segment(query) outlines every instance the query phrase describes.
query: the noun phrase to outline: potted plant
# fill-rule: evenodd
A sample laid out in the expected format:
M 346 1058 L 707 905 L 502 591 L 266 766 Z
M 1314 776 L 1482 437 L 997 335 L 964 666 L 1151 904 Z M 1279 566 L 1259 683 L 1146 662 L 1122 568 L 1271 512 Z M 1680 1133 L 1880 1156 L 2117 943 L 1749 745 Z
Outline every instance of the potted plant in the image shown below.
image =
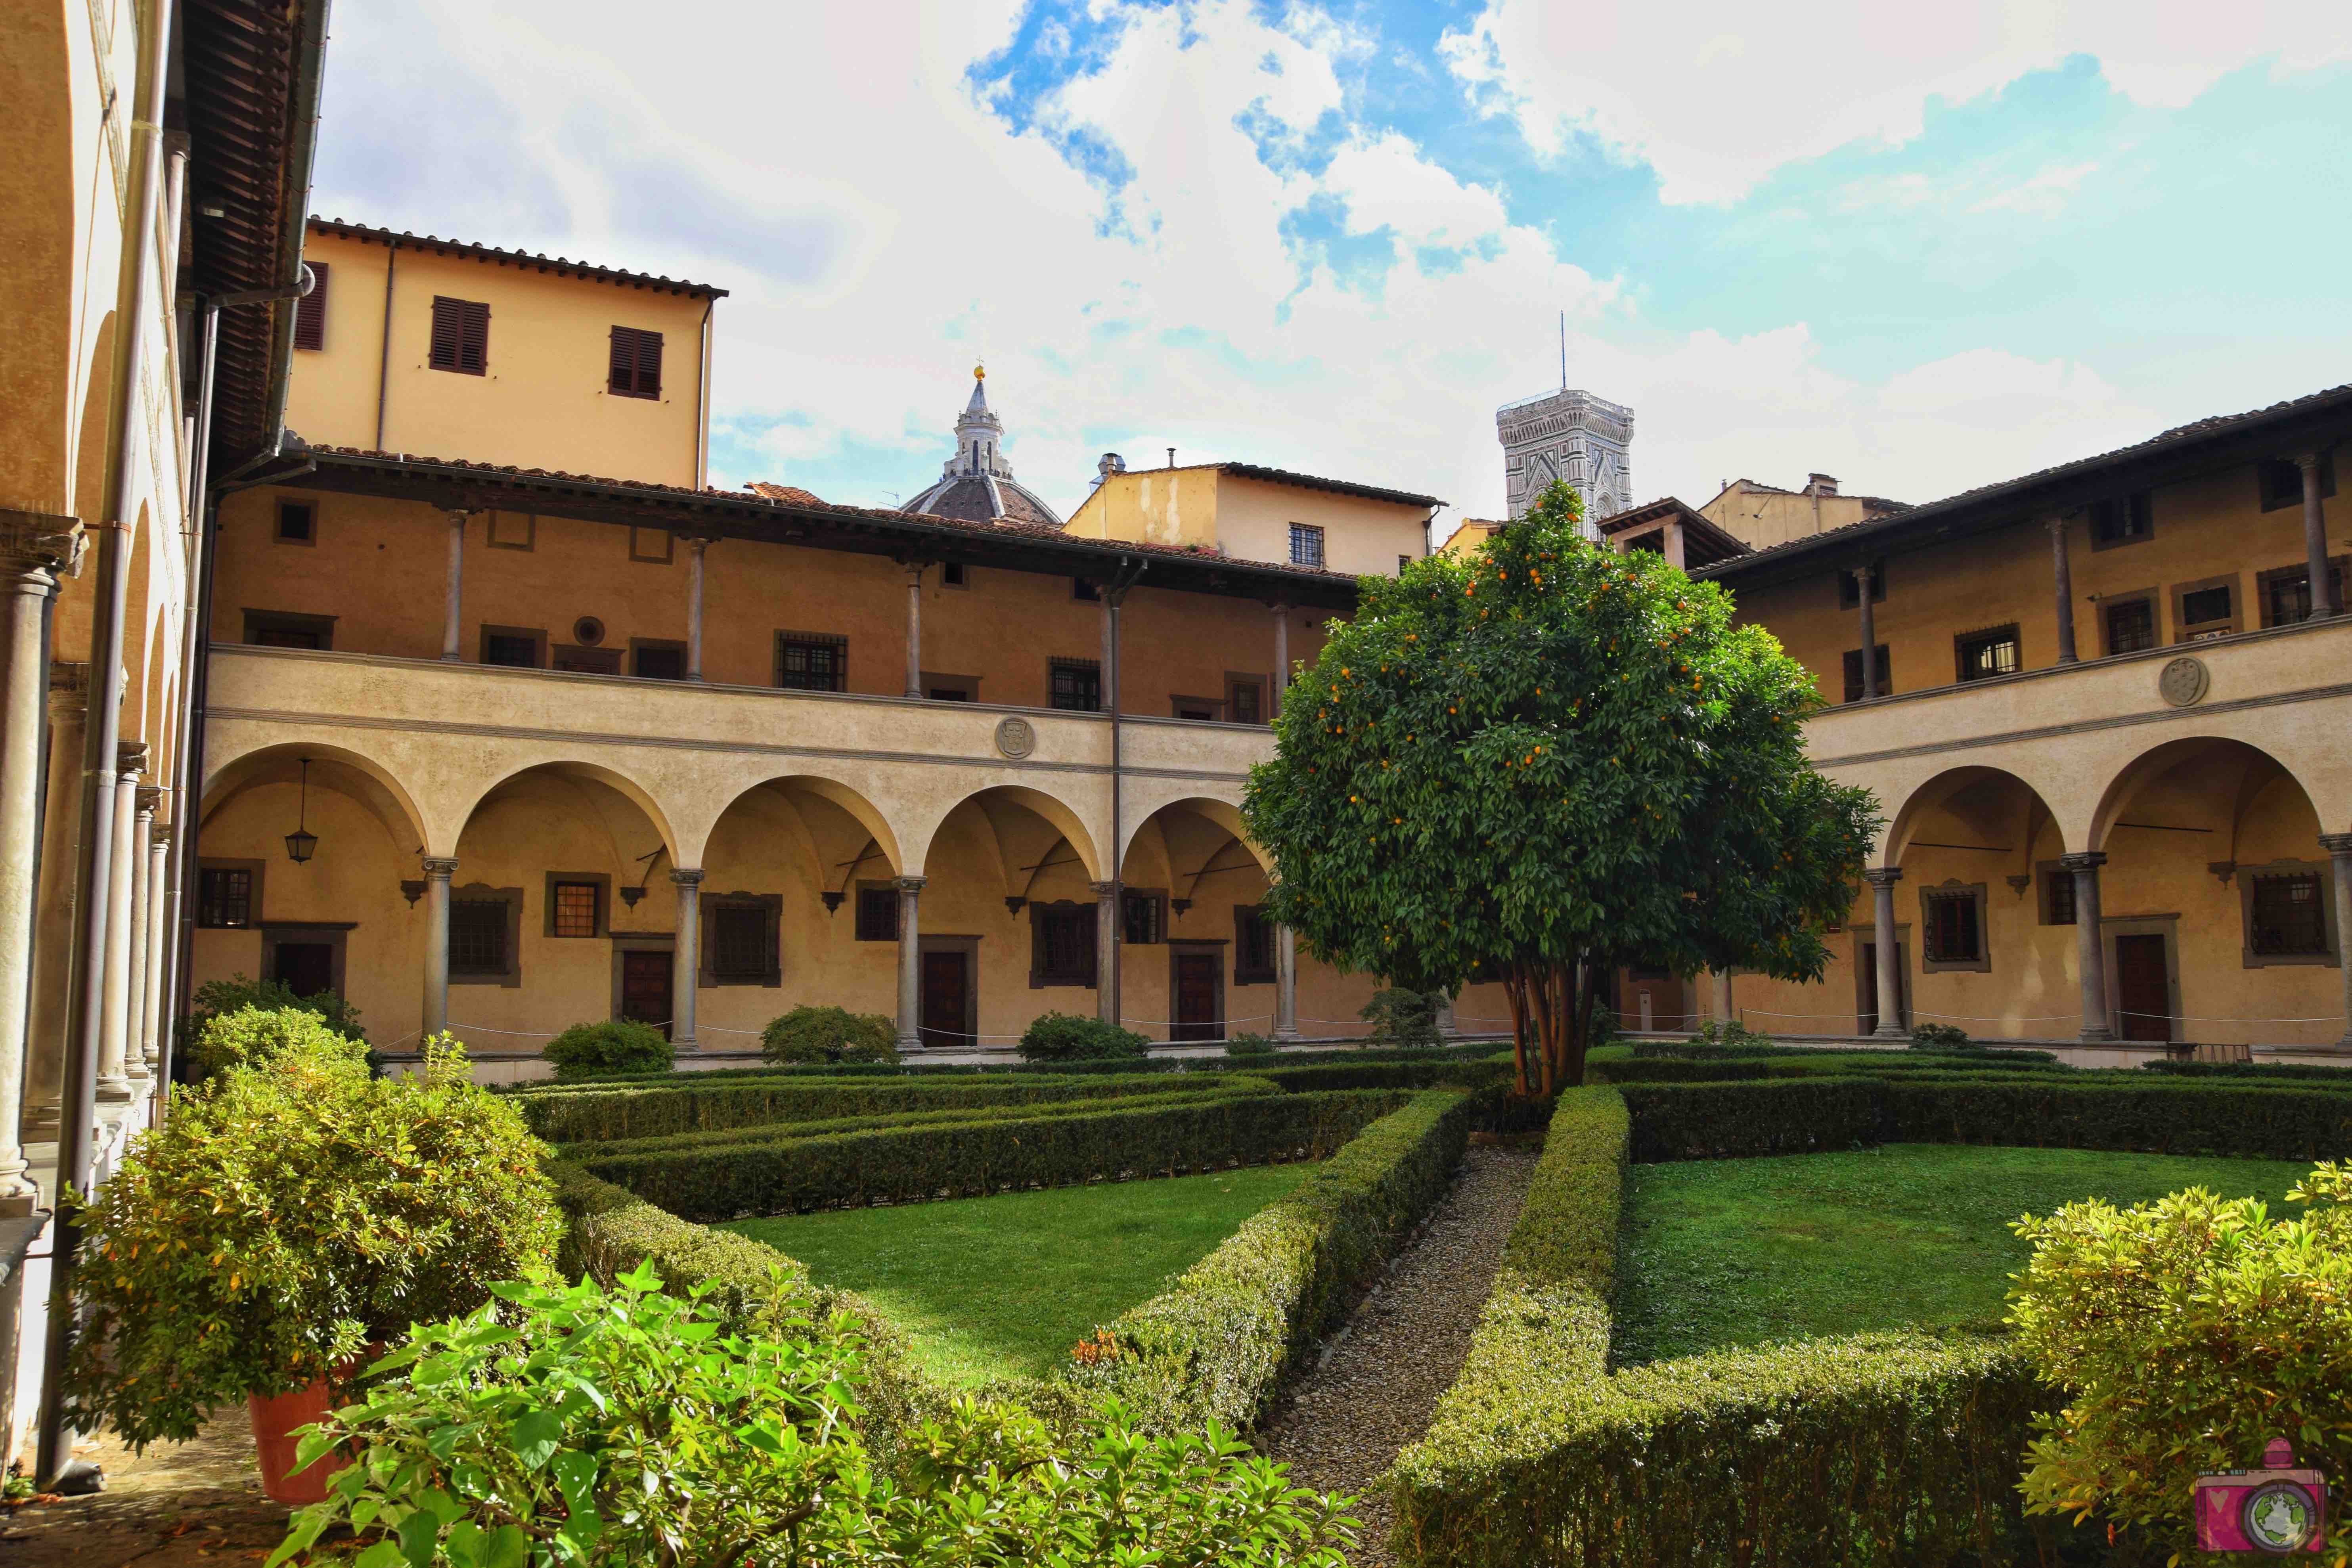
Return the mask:
M 289 1504 L 319 1500 L 332 1466 L 322 1463 L 293 1474 L 293 1429 L 321 1416 L 367 1346 L 398 1339 L 411 1323 L 468 1311 L 488 1300 L 492 1284 L 552 1258 L 562 1227 L 541 1154 L 516 1106 L 473 1085 L 461 1047 L 446 1036 L 427 1042 L 422 1076 L 375 1080 L 345 1051 L 287 1046 L 252 1065 L 230 1065 L 205 1087 L 176 1096 L 171 1119 L 138 1140 L 115 1174 L 79 1206 L 84 1261 L 74 1276 L 79 1329 L 65 1372 L 70 1417 L 87 1430 L 104 1421 L 133 1447 L 194 1436 L 217 1405 L 247 1400 L 269 1495 Z

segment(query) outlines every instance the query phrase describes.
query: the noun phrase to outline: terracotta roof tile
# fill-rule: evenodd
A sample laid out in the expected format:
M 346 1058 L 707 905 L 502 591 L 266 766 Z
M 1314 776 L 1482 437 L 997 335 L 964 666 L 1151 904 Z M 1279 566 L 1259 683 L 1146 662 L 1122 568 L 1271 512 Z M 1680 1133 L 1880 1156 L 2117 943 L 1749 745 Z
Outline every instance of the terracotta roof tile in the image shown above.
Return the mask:
M 768 500 L 806 506 L 823 506 L 826 504 L 812 492 L 801 488 L 754 480 L 743 488 Z
M 308 221 L 312 231 L 404 247 L 467 257 L 490 262 L 536 268 L 543 271 L 697 297 L 715 299 L 728 297 L 730 290 L 709 285 L 532 253 L 429 236 L 424 236 L 313 216 Z

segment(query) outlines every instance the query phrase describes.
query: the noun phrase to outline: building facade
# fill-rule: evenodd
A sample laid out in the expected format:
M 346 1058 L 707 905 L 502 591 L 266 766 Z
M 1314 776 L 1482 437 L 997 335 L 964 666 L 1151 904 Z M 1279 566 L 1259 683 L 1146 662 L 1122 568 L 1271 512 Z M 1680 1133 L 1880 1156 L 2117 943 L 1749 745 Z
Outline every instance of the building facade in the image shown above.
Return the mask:
M 1247 561 L 1280 563 L 1349 575 L 1395 575 L 1407 562 L 1430 553 L 1433 520 L 1444 503 L 1433 496 L 1236 462 L 1131 469 L 1115 452 L 1102 458 L 1094 488 L 1066 525 L 1072 537 L 1135 542 Z
M 1633 506 L 1630 472 L 1630 447 L 1633 435 L 1633 410 L 1578 389 L 1565 389 L 1507 404 L 1496 414 L 1497 435 L 1504 449 L 1507 519 L 1516 521 L 1554 480 L 1565 480 L 1583 497 L 1587 520 L 1596 520 Z

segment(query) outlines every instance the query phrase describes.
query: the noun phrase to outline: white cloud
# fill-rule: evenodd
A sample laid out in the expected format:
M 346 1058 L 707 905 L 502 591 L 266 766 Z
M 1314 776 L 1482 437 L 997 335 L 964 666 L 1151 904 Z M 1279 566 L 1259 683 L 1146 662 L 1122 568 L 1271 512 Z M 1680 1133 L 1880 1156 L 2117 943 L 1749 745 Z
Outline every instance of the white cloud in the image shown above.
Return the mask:
M 2226 73 L 2268 58 L 2291 70 L 2352 58 L 2352 37 L 2339 0 L 2260 0 L 2231 9 L 2224 25 L 2202 0 L 1956 0 L 1941 5 L 1885 5 L 1883 0 L 1817 0 L 1764 10 L 1731 0 L 1693 0 L 1672 5 L 1568 5 L 1557 0 L 1494 0 L 1465 27 L 1446 36 L 1442 52 L 1475 102 L 1515 117 L 1538 152 L 1556 154 L 1570 130 L 1587 131 L 1621 156 L 1653 166 L 1669 204 L 1736 200 L 1777 168 L 1861 141 L 1899 144 L 1919 134 L 1927 100 L 1966 101 L 2076 55 L 2095 56 L 2107 82 L 2139 104 L 2175 108 L 2187 104 Z

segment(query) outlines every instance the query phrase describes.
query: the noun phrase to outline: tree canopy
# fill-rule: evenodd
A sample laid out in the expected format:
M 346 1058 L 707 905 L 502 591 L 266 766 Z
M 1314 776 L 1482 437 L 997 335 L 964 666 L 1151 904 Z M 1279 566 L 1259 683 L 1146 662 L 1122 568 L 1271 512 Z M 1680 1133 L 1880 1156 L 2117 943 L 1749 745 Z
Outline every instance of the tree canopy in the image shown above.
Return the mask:
M 1759 626 L 1734 626 L 1731 595 L 1713 584 L 1695 583 L 1654 552 L 1607 550 L 1581 537 L 1577 493 L 1556 482 L 1527 514 L 1467 558 L 1441 554 L 1412 563 L 1399 578 L 1365 577 L 1356 617 L 1335 625 L 1315 664 L 1287 687 L 1276 722 L 1277 757 L 1252 770 L 1244 812 L 1250 831 L 1277 866 L 1270 909 L 1322 961 L 1448 995 L 1475 979 L 1501 979 L 1510 998 L 1524 1092 L 1549 1093 L 1580 1081 L 1595 1008 L 1626 963 L 1662 966 L 1679 975 L 1734 967 L 1786 979 L 1817 980 L 1828 961 L 1823 931 L 1847 918 L 1863 860 L 1881 819 L 1869 792 L 1831 783 L 1805 761 L 1801 725 L 1822 702 L 1810 673 Z

